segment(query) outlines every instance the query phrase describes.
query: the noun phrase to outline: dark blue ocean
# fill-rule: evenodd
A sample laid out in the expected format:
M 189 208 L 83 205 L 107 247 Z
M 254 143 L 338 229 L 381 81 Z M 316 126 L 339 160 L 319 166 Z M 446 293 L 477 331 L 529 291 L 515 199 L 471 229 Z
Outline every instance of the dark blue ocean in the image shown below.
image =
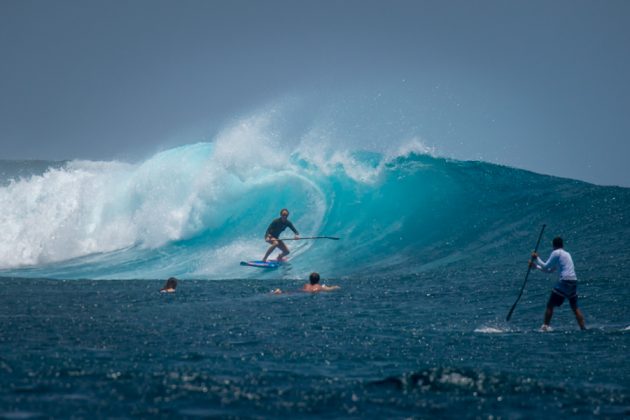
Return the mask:
M 630 292 L 630 189 L 594 185 L 481 162 L 464 162 L 435 157 L 413 148 L 396 153 L 305 153 L 295 149 L 280 157 L 244 147 L 236 151 L 220 141 L 169 149 L 137 164 L 114 162 L 0 162 L 0 418 L 167 417 L 275 418 L 620 418 L 630 416 Z M 580 306 L 589 330 L 580 331 L 567 304 L 555 310 L 551 332 L 538 332 L 554 276 L 532 271 L 510 323 L 504 320 L 524 281 L 528 259 L 543 223 L 547 225 L 539 251 L 544 259 L 551 251 L 551 239 L 560 234 L 576 265 Z M 264 231 L 283 206 L 291 210 L 290 218 L 303 236 L 335 235 L 341 239 L 290 242 L 290 262 L 274 271 L 239 266 L 241 259 L 260 259 L 265 250 Z M 332 293 L 308 294 L 299 291 L 311 271 L 319 271 L 325 284 L 342 286 Z M 176 293 L 158 293 L 167 276 L 180 279 Z M 274 295 L 269 292 L 277 287 L 289 293 Z

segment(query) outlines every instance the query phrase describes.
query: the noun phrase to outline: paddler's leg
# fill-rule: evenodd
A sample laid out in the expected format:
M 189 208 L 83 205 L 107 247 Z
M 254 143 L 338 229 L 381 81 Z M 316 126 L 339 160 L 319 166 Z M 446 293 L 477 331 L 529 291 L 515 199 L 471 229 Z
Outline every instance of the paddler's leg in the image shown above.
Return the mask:
M 282 251 L 282 253 L 277 257 L 278 261 L 280 261 L 284 260 L 284 257 L 290 253 L 289 249 L 283 241 L 278 241 L 278 245 L 277 245 Z
M 279 244 L 277 240 L 269 238 L 270 239 L 266 239 L 267 242 L 271 244 L 272 244 L 268 249 L 265 254 L 262 260 L 264 262 L 266 262 L 268 257 Z
M 550 326 L 550 322 L 553 314 L 553 306 L 552 306 L 548 304 L 546 308 L 545 314 L 544 317 L 544 325 L 548 327 Z
M 564 296 L 552 290 L 549 296 L 549 300 L 547 303 L 547 309 L 545 309 L 545 320 L 543 323 L 543 327 L 549 328 L 549 324 L 551 324 L 551 318 L 553 315 L 553 308 L 557 306 L 561 306 L 564 301 Z
M 584 317 L 577 305 L 577 296 L 575 296 L 575 297 L 569 300 L 572 309 L 575 315 L 578 324 L 581 330 L 586 330 Z
M 543 327 L 545 326 L 548 328 L 550 325 L 551 319 L 553 315 L 554 307 L 559 306 L 563 303 L 564 299 L 562 296 L 552 291 L 549 298 L 546 308 Z

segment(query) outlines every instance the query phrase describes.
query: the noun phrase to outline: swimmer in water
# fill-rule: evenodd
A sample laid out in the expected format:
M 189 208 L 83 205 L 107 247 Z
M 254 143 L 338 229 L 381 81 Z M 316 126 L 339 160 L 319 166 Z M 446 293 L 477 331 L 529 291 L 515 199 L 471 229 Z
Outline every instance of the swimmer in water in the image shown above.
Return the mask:
M 172 293 L 176 291 L 177 283 L 177 279 L 173 277 L 170 277 L 166 282 L 164 286 L 160 291 L 162 293 Z
M 309 277 L 309 283 L 306 283 L 299 291 L 310 293 L 326 292 L 340 289 L 340 286 L 330 286 L 319 284 L 320 276 L 317 272 L 312 272 Z M 288 292 L 284 292 L 278 288 L 271 291 L 272 294 L 282 294 Z
M 309 277 L 309 282 L 303 286 L 302 291 L 312 293 L 320 292 L 325 291 L 331 291 L 340 289 L 340 286 L 328 286 L 319 284 L 320 276 L 317 272 L 312 272 Z

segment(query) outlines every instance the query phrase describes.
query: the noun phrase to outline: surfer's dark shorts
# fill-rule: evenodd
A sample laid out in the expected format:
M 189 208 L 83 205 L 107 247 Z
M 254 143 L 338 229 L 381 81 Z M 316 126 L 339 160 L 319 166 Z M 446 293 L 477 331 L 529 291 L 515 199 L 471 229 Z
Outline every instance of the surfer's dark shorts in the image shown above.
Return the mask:
M 553 288 L 550 296 L 548 304 L 553 306 L 558 307 L 562 305 L 565 299 L 568 299 L 570 304 L 573 308 L 577 307 L 577 302 L 578 298 L 577 293 L 577 281 L 565 280 L 560 280 Z

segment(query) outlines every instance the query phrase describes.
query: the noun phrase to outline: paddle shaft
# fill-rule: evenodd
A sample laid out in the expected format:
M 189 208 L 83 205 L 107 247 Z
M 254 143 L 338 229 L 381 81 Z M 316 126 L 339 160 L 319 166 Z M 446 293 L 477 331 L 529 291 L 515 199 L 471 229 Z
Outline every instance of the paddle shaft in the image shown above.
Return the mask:
M 337 240 L 341 239 L 337 237 L 325 236 L 317 236 L 313 237 L 309 237 L 291 238 L 286 238 L 278 239 L 283 241 L 296 240 L 317 239 L 326 239 Z
M 505 320 L 509 322 L 517 304 L 519 301 L 522 295 L 530 273 L 531 269 L 531 264 L 528 264 L 528 269 L 526 274 L 525 279 L 521 288 L 518 296 L 516 300 L 512 306 Z M 535 253 L 537 252 L 542 236 L 546 226 L 546 224 L 543 224 L 536 244 L 534 252 Z M 531 263 L 531 257 L 530 260 Z

